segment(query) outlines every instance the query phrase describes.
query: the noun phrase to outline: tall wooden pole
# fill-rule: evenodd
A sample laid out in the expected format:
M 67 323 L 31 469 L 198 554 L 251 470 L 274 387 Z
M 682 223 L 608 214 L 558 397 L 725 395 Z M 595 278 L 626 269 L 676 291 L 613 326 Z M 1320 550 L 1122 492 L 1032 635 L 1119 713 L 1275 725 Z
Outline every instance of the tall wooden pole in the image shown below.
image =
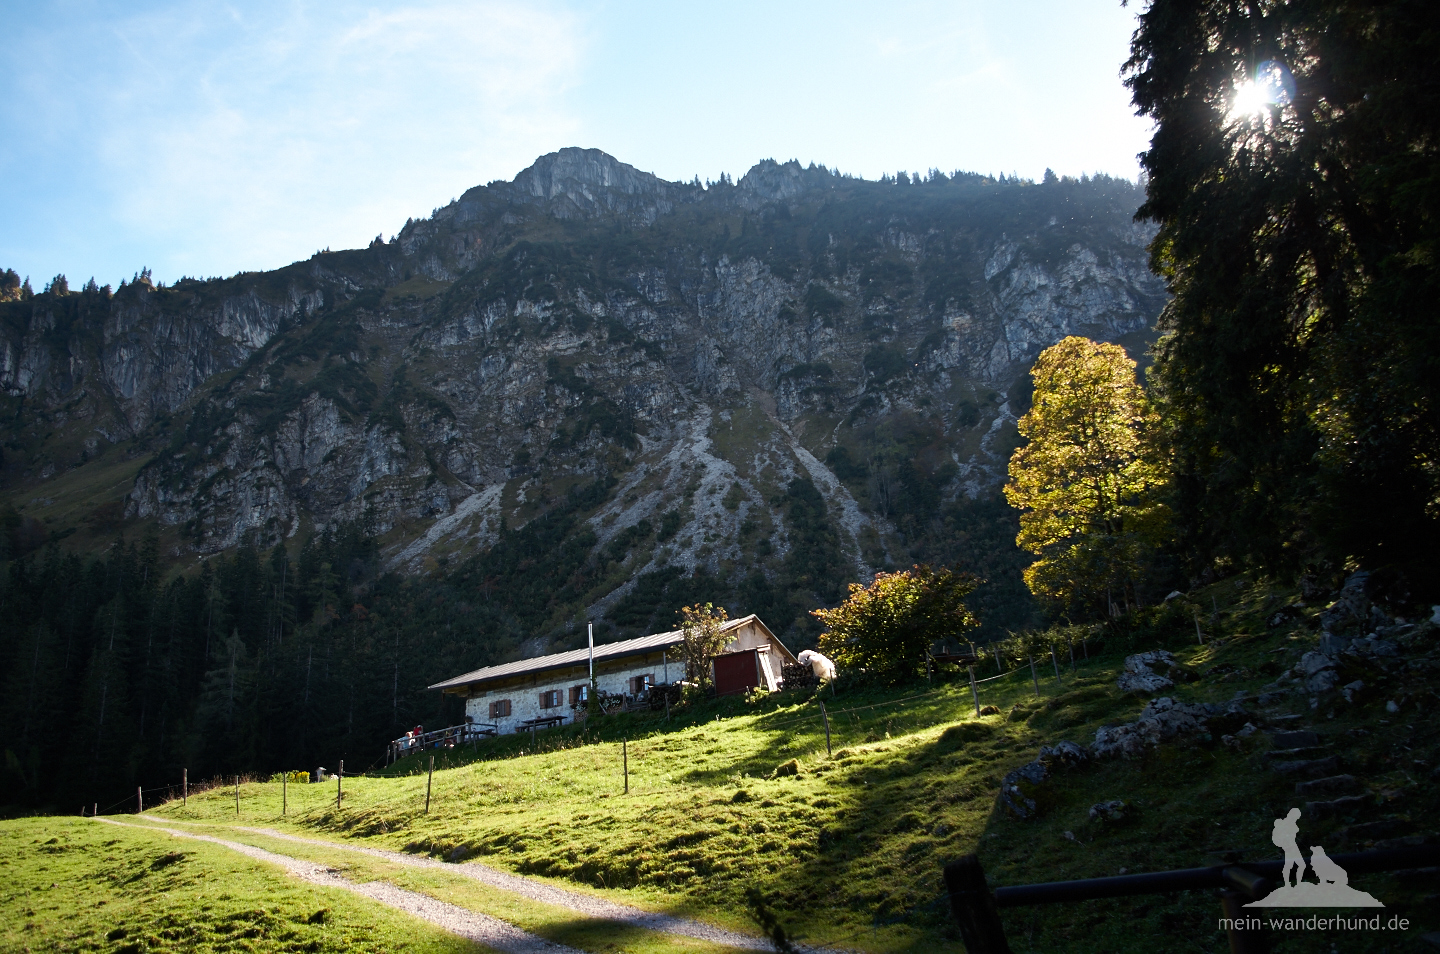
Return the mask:
M 1040 697 L 1040 691 L 1038 685 L 1038 678 L 1036 671 L 1033 655 L 1029 657 L 1029 664 L 1032 675 L 1032 680 L 1036 697 Z
M 427 783 L 425 807 L 425 813 L 428 814 L 431 797 L 431 790 L 433 778 L 434 762 L 434 755 L 429 756 L 429 769 L 427 777 Z
M 624 778 L 624 793 L 628 795 L 629 786 L 628 785 L 628 740 L 622 738 L 622 759 Z
M 184 768 L 182 771 L 182 805 L 188 806 L 188 768 Z
M 339 763 L 339 768 L 336 776 L 337 782 L 337 799 L 336 804 L 337 812 L 341 807 L 342 790 L 343 768 L 343 758 Z
M 978 688 L 976 682 L 974 671 L 974 665 L 968 667 L 970 684 L 975 708 L 975 716 L 980 717 L 980 705 L 978 699 Z

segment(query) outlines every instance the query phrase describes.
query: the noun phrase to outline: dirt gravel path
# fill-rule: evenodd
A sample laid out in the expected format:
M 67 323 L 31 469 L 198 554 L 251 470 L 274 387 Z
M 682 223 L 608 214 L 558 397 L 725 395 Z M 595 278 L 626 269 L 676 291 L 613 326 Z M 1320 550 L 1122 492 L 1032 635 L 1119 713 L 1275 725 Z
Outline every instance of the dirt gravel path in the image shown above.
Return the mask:
M 519 929 L 502 920 L 478 913 L 379 881 L 362 884 L 351 882 L 322 865 L 216 837 L 153 824 L 139 825 L 99 817 L 97 821 L 122 827 L 164 831 L 172 836 L 210 842 L 255 859 L 281 866 L 302 880 L 317 885 L 342 889 L 368 898 L 436 925 L 452 933 L 508 954 L 580 954 L 576 949 L 554 943 Z
M 748 950 L 770 950 L 771 946 L 764 939 L 713 926 L 694 920 L 652 912 L 578 892 L 570 891 L 522 876 L 511 874 L 477 862 L 455 864 L 393 851 L 342 844 L 326 840 L 301 837 L 266 828 L 234 826 L 235 830 L 298 843 L 363 854 L 414 867 L 438 869 L 465 876 L 489 886 L 512 892 L 533 900 L 569 909 L 591 917 L 613 921 L 657 932 L 693 938 L 725 946 Z

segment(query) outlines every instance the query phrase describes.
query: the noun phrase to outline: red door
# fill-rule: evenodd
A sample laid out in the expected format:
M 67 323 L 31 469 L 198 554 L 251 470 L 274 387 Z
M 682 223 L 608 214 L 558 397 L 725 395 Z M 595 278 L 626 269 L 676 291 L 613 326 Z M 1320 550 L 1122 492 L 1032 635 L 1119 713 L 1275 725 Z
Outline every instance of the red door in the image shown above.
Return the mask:
M 718 656 L 714 660 L 715 683 L 717 696 L 744 692 L 750 688 L 759 686 L 758 660 L 756 651 L 752 649 Z

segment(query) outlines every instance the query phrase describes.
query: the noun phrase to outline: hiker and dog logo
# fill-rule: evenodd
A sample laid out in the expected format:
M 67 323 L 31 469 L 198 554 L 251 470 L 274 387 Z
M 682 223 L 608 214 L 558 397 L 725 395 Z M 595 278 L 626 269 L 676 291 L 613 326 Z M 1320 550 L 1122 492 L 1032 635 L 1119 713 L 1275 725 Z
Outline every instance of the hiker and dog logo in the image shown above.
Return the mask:
M 1314 882 L 1304 880 L 1307 866 L 1298 844 L 1300 809 L 1292 808 L 1285 817 L 1276 819 L 1272 833 L 1272 842 L 1283 851 L 1282 884 L 1263 899 L 1245 904 L 1247 908 L 1266 907 L 1385 907 L 1382 903 L 1369 894 L 1348 886 L 1348 873 L 1325 854 L 1323 846 L 1312 845 L 1308 868 L 1318 879 Z

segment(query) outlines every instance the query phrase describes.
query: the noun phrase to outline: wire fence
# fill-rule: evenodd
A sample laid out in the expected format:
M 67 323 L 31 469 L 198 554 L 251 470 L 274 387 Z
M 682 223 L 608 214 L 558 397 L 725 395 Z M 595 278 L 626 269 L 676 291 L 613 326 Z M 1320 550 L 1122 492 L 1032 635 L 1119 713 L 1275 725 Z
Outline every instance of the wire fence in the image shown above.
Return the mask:
M 826 742 L 839 745 L 854 744 L 856 734 L 880 726 L 880 720 L 870 721 L 868 714 L 885 713 L 884 725 L 887 734 L 903 712 L 913 716 L 925 708 L 933 709 L 933 719 L 901 722 L 906 731 L 955 721 L 958 706 L 980 708 L 983 702 L 980 688 L 1009 680 L 1019 684 L 1007 687 L 1006 696 L 1030 683 L 1036 695 L 1040 694 L 1040 668 L 1043 661 L 1031 656 L 1014 659 L 1014 667 L 991 676 L 974 679 L 974 667 L 970 668 L 973 682 L 957 681 L 898 698 L 829 709 L 818 693 L 812 701 L 815 705 L 772 722 L 760 714 L 753 727 L 760 732 L 780 732 L 805 727 L 816 736 L 825 731 L 830 737 Z M 643 719 L 638 724 L 632 722 L 608 739 L 603 727 L 582 723 L 567 727 L 563 735 L 552 728 L 545 733 L 551 737 L 534 741 L 525 749 L 496 751 L 493 757 L 466 758 L 462 745 L 435 753 L 435 769 L 455 768 L 461 765 L 506 760 L 530 754 L 552 753 L 599 743 L 629 742 L 631 757 L 644 757 L 647 749 L 636 745 L 674 730 L 668 718 Z M 384 753 L 361 771 L 339 771 L 327 774 L 326 782 L 338 775 L 347 779 L 394 779 L 402 774 L 389 770 Z M 216 775 L 209 779 L 188 782 L 188 795 L 200 796 L 219 788 L 234 788 L 237 775 Z M 1046 649 L 1057 688 L 1064 688 L 1058 647 L 1075 648 L 1075 641 L 1051 640 Z M 166 793 L 154 803 L 156 807 L 180 797 L 184 784 L 173 782 L 139 790 L 142 795 Z M 1092 663 L 1087 650 L 1075 655 L 1068 651 L 1065 668 L 1074 679 L 1080 666 Z M 128 795 L 102 808 L 95 806 L 91 810 L 105 813 L 123 806 L 137 806 L 136 795 Z M 1002 666 L 1011 656 L 990 650 L 975 653 L 981 665 L 987 658 Z M 279 773 L 272 778 L 246 774 L 237 777 L 242 785 L 278 780 Z M 420 765 L 402 773 L 410 776 L 426 774 L 429 768 L 422 759 Z M 965 699 L 964 687 L 974 685 L 974 699 Z M 472 753 L 479 756 L 480 739 L 471 743 Z M 1051 685 L 1050 673 L 1044 676 L 1045 685 Z M 878 741 L 878 736 L 864 738 L 863 742 Z M 486 739 L 483 744 L 493 744 L 496 739 Z M 322 780 L 313 777 L 311 785 Z

